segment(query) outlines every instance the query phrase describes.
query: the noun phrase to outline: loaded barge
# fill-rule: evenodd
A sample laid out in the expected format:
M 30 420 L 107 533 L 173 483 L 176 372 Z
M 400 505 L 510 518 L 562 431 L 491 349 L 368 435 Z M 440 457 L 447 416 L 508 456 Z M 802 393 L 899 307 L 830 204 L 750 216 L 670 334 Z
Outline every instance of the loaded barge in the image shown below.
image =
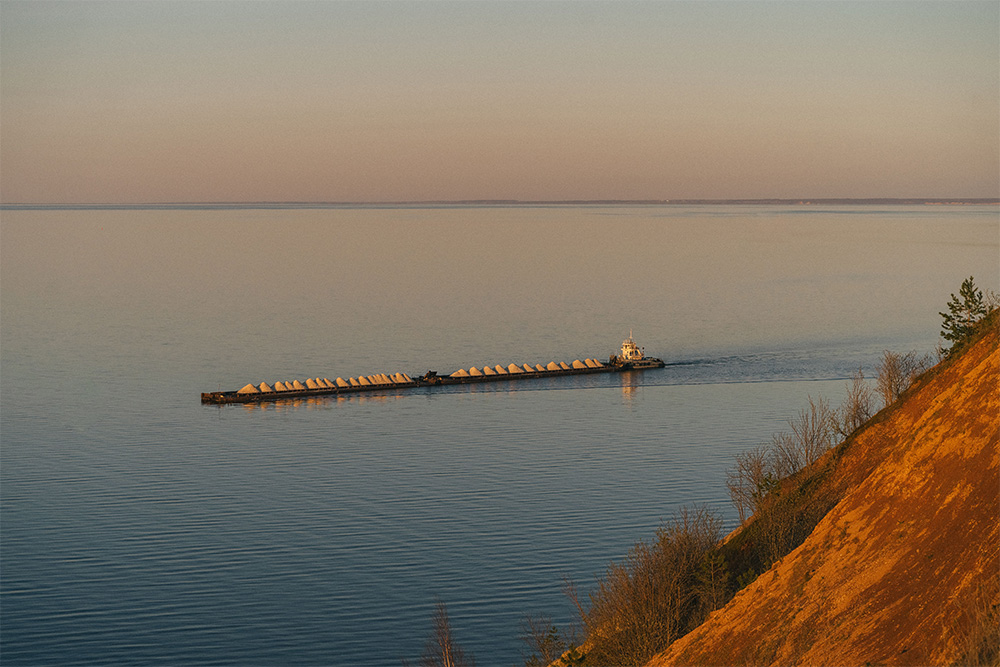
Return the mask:
M 551 362 L 546 365 L 510 364 L 506 367 L 498 365 L 461 369 L 445 376 L 431 370 L 415 379 L 404 373 L 369 375 L 346 379 L 339 377 L 332 381 L 327 378 L 311 378 L 304 381 L 276 382 L 272 385 L 262 381 L 259 385 L 248 384 L 238 390 L 201 393 L 202 404 L 252 403 L 320 396 L 363 393 L 373 391 L 532 379 L 569 375 L 617 372 L 661 368 L 666 365 L 661 359 L 645 356 L 644 351 L 636 345 L 631 335 L 622 343 L 620 354 L 611 356 L 606 363 L 595 359 L 575 360 L 572 364 Z

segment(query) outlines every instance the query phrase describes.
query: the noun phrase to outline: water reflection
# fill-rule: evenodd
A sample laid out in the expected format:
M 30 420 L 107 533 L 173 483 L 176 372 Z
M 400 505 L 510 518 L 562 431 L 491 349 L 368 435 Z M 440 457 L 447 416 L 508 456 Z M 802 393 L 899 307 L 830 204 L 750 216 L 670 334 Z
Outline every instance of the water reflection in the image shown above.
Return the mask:
M 236 404 L 246 412 L 269 411 L 283 412 L 301 409 L 329 409 L 335 404 L 348 404 L 385 403 L 403 398 L 405 393 L 401 391 L 387 392 L 339 395 L 326 395 L 274 400 L 251 403 Z M 230 406 L 218 405 L 220 410 Z
M 630 402 L 637 397 L 638 389 L 642 383 L 642 373 L 637 371 L 627 371 L 616 374 L 618 377 L 623 399 L 626 403 Z

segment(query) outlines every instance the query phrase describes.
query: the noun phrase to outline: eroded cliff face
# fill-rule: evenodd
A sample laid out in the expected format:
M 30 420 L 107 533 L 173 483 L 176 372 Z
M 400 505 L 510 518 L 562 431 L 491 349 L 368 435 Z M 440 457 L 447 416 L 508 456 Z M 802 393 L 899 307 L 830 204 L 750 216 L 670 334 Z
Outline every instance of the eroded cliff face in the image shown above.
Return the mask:
M 995 591 L 1000 564 L 1000 360 L 996 327 L 980 340 L 905 395 L 900 403 L 855 437 L 839 455 L 833 471 L 846 493 L 802 544 L 709 617 L 707 621 L 651 661 L 650 665 L 852 665 L 877 664 L 924 665 L 947 664 L 959 658 L 962 613 L 984 586 Z

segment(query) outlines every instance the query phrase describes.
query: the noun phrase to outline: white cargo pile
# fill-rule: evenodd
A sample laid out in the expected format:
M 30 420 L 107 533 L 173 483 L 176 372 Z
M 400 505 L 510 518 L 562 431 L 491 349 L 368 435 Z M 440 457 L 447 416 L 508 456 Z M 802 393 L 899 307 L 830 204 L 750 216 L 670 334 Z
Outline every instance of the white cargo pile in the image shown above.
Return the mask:
M 312 390 L 317 391 L 329 389 L 348 388 L 362 386 L 374 386 L 404 384 L 408 384 L 413 382 L 409 375 L 401 372 L 389 375 L 384 373 L 366 376 L 360 376 L 356 379 L 352 377 L 348 380 L 338 376 L 333 382 L 328 378 L 307 378 L 304 382 L 299 380 L 289 381 L 276 381 L 272 386 L 265 381 L 256 385 L 249 383 L 235 392 L 239 395 Z
M 580 370 L 595 368 L 602 368 L 604 365 L 596 360 L 589 358 L 585 360 L 574 360 L 571 365 L 564 362 L 550 362 L 545 366 L 538 364 L 534 366 L 526 363 L 522 365 L 512 363 L 505 367 L 499 364 L 494 366 L 484 365 L 482 370 L 474 366 L 467 370 L 463 368 L 451 373 L 448 377 L 455 378 L 463 378 L 506 375 L 559 371 Z M 406 381 L 411 381 L 408 377 Z
M 234 392 L 240 395 L 284 392 L 313 391 L 389 386 L 414 383 L 413 379 L 405 373 L 399 372 L 391 374 L 381 373 L 345 379 L 339 376 L 334 380 L 317 377 L 304 380 L 276 381 L 273 386 L 261 381 L 258 386 L 251 383 Z M 604 364 L 594 359 L 576 360 L 570 365 L 564 362 L 549 362 L 546 366 L 526 364 L 520 365 L 512 363 L 505 367 L 501 365 L 484 365 L 481 370 L 474 366 L 468 369 L 460 369 L 450 374 L 451 378 L 474 378 L 531 373 L 555 372 L 603 368 Z

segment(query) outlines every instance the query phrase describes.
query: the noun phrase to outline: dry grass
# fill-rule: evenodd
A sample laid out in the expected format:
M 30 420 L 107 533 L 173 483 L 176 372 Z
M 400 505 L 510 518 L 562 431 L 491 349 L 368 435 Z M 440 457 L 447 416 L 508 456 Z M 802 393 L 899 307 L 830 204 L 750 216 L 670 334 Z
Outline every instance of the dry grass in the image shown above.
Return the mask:
M 958 667 L 980 666 L 985 667 L 1000 667 L 1000 574 L 996 574 L 990 583 L 981 586 L 959 612 L 955 620 L 955 631 L 958 657 L 952 664 Z

